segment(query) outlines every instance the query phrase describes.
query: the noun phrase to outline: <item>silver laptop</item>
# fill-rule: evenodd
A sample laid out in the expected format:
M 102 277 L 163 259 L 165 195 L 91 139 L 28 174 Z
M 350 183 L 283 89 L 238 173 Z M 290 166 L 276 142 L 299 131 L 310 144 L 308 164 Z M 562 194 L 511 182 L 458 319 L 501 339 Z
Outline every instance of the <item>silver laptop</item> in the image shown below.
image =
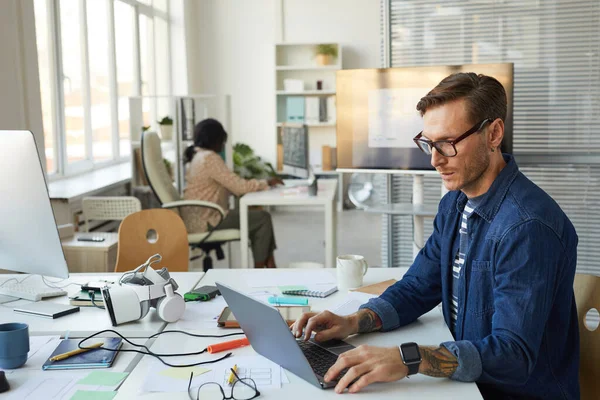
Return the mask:
M 325 389 L 334 387 L 338 381 L 324 382 L 323 376 L 335 362 L 339 354 L 354 348 L 352 345 L 340 340 L 334 340 L 320 343 L 312 340 L 306 341 L 295 338 L 286 322 L 279 312 L 274 308 L 255 299 L 241 293 L 217 281 L 217 286 L 250 342 L 255 351 L 317 387 Z M 342 371 L 338 379 L 342 377 L 346 371 Z

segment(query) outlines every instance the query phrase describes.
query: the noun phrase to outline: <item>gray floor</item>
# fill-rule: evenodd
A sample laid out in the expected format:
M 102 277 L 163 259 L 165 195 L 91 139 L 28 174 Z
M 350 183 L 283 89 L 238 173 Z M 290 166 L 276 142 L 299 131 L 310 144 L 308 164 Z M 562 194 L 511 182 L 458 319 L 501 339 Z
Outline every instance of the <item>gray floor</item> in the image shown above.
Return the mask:
M 271 210 L 274 226 L 277 245 L 275 256 L 278 267 L 288 267 L 291 262 L 297 262 L 308 261 L 324 263 L 325 252 L 324 243 L 324 224 L 322 211 L 304 211 L 299 208 L 289 212 L 282 208 L 275 210 Z M 370 266 L 381 266 L 381 215 L 368 213 L 358 210 L 346 210 L 338 214 L 338 229 L 337 233 L 338 245 L 337 254 L 356 254 L 363 255 Z M 214 268 L 240 267 L 240 251 L 239 242 L 232 242 L 231 247 L 231 258 L 219 261 L 213 256 Z M 200 259 L 192 262 L 191 269 L 202 270 L 202 262 Z

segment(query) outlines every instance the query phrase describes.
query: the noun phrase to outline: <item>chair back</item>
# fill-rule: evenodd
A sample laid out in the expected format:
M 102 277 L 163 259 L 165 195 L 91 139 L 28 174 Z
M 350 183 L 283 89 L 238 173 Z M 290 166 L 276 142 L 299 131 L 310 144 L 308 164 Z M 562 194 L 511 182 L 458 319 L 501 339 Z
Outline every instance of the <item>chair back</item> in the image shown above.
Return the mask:
M 574 284 L 574 289 L 578 318 L 580 337 L 580 371 L 579 375 L 581 395 L 581 400 L 592 399 L 597 399 L 600 392 L 600 327 L 592 331 L 587 328 L 585 323 L 587 312 L 593 308 L 600 311 L 600 277 L 583 274 L 576 274 Z
M 173 185 L 172 180 L 163 161 L 161 145 L 161 140 L 156 132 L 146 131 L 142 133 L 141 144 L 142 164 L 146 178 L 152 190 L 161 204 L 182 200 L 181 197 Z
M 94 220 L 121 220 L 130 214 L 137 212 L 141 210 L 141 202 L 136 197 L 130 196 L 99 196 L 95 197 L 87 197 L 82 199 L 82 208 L 85 225 L 85 231 L 89 233 L 89 221 Z
M 121 223 L 118 234 L 118 248 L 115 272 L 124 272 L 132 270 L 142 264 L 152 255 L 158 253 L 162 256 L 161 266 L 167 267 L 170 272 L 188 271 L 189 265 L 189 254 L 187 234 L 185 226 L 182 220 L 175 212 L 164 209 L 150 209 L 137 212 L 126 217 Z

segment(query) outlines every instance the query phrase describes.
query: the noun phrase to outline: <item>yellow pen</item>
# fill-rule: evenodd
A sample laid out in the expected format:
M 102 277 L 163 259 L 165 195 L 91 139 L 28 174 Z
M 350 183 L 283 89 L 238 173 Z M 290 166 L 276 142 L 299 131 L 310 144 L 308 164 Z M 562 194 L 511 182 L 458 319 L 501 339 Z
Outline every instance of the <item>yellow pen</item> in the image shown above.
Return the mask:
M 88 348 L 80 348 L 61 354 L 54 356 L 50 358 L 50 361 L 59 361 L 81 353 L 89 351 L 89 350 L 101 347 L 105 343 L 101 342 L 89 346 Z
M 228 378 L 228 384 L 231 385 L 232 385 L 235 379 L 235 375 L 233 371 L 237 372 L 237 365 L 234 365 L 232 369 L 233 370 L 230 374 Z

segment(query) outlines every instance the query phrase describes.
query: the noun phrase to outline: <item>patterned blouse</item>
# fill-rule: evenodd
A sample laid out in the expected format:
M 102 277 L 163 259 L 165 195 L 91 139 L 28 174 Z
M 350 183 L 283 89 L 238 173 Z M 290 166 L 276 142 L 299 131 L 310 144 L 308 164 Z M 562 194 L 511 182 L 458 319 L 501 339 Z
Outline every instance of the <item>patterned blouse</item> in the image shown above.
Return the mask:
M 228 199 L 230 194 L 237 196 L 252 192 L 268 189 L 268 184 L 266 180 L 259 180 L 253 179 L 247 180 L 240 177 L 228 168 L 221 156 L 213 151 L 196 147 L 196 153 L 187 168 L 186 177 L 186 187 L 184 191 L 184 200 L 202 200 L 215 203 L 222 207 L 226 216 L 229 210 Z M 206 232 L 208 223 L 215 227 L 219 221 L 219 211 L 210 208 L 198 207 L 184 207 L 181 212 L 189 233 Z

